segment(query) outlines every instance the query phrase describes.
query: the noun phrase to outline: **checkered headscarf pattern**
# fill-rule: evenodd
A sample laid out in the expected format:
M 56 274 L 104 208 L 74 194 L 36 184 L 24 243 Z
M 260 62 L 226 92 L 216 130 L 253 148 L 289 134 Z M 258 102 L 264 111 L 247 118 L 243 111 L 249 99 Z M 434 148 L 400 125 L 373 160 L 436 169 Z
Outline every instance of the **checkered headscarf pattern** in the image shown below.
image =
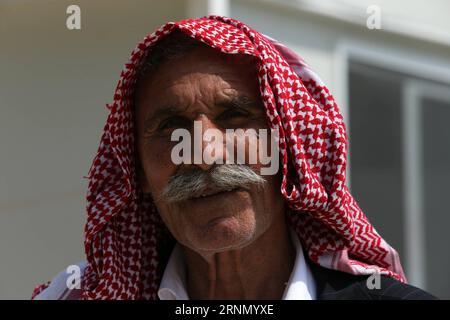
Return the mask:
M 83 299 L 157 299 L 157 291 L 167 256 L 174 241 L 160 219 L 150 196 L 143 194 L 136 180 L 132 98 L 138 69 L 146 54 L 151 54 L 151 46 L 176 29 L 227 54 L 249 54 L 258 58 L 258 72 L 261 96 L 265 106 L 268 122 L 273 129 L 278 129 L 280 134 L 279 144 L 283 176 L 281 192 L 289 207 L 288 216 L 311 260 L 325 267 L 355 274 L 369 274 L 377 272 L 405 281 L 397 253 L 377 233 L 356 203 L 345 184 L 347 141 L 344 123 L 336 103 L 326 87 L 298 56 L 286 47 L 272 39 L 264 36 L 237 20 L 217 16 L 167 23 L 145 38 L 134 50 L 120 75 L 112 103 L 107 106 L 110 110 L 98 150 L 89 173 L 89 187 L 87 197 L 87 221 L 85 229 L 85 248 L 88 264 L 83 280 Z M 45 286 L 36 288 L 35 294 L 42 290 Z

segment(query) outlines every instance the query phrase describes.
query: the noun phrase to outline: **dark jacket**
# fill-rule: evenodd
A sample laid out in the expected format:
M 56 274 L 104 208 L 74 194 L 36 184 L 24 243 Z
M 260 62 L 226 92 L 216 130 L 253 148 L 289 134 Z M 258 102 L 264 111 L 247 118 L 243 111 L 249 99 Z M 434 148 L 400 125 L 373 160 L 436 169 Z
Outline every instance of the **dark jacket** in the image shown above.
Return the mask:
M 419 288 L 406 284 L 400 282 L 392 278 L 381 275 L 378 288 L 369 289 L 367 282 L 368 276 L 358 276 L 338 271 L 327 269 L 309 261 L 308 262 L 316 283 L 316 288 L 317 300 L 433 300 L 437 298 Z

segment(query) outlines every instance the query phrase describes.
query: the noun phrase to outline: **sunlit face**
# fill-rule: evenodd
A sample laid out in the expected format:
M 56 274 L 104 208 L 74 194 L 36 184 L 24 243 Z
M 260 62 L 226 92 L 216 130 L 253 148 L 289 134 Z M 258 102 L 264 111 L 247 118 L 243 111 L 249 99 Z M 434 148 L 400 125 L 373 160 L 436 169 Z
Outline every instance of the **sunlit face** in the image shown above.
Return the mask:
M 226 129 L 268 128 L 264 109 L 260 97 L 254 57 L 240 55 L 227 55 L 213 49 L 201 47 L 195 49 L 184 56 L 164 63 L 140 84 L 136 99 L 137 142 L 140 162 L 143 171 L 142 184 L 143 191 L 151 193 L 160 215 L 172 234 L 179 242 L 195 251 L 217 252 L 241 248 L 249 244 L 268 229 L 276 219 L 285 219 L 279 213 L 284 205 L 280 192 L 280 175 L 264 176 L 267 181 L 263 188 L 251 187 L 178 202 L 168 202 L 162 196 L 162 192 L 173 175 L 181 170 L 188 170 L 194 166 L 207 171 L 211 166 L 204 164 L 187 164 L 175 165 L 171 158 L 171 150 L 177 142 L 171 142 L 171 133 L 179 127 L 192 131 L 194 121 L 201 121 L 203 130 L 214 128 L 224 133 Z M 260 171 L 261 163 L 249 165 L 256 173 Z M 206 147 L 208 143 L 203 143 L 202 148 Z

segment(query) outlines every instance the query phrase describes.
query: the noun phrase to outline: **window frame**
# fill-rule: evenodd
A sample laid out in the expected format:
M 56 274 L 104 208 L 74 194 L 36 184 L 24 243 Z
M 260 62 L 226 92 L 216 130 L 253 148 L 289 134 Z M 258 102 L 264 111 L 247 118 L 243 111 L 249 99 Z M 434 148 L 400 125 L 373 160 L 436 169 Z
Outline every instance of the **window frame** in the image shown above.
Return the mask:
M 446 97 L 450 95 L 447 85 L 450 86 L 450 63 L 437 59 L 432 59 L 424 54 L 409 51 L 405 48 L 394 47 L 387 45 L 375 45 L 365 41 L 344 38 L 339 41 L 333 56 L 335 92 L 336 99 L 339 103 L 349 137 L 347 160 L 347 185 L 351 190 L 351 150 L 349 96 L 349 76 L 351 62 L 357 62 L 367 66 L 404 74 L 406 78 L 403 84 L 402 97 L 402 140 L 403 152 L 402 161 L 404 190 L 402 199 L 403 203 L 403 218 L 405 222 L 403 226 L 405 258 L 405 269 L 408 282 L 419 287 L 426 289 L 425 237 L 423 204 L 423 193 L 421 189 L 423 177 L 423 166 L 421 162 L 421 157 L 422 126 L 420 122 L 420 100 L 424 97 Z M 413 172 L 420 174 L 411 174 Z

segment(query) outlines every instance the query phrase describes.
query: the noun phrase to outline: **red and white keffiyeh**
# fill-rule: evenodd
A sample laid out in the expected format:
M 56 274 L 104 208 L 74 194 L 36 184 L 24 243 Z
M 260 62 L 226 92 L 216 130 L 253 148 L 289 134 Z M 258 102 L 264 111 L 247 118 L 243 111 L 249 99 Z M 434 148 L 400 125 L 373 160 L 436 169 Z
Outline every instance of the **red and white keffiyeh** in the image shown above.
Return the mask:
M 133 120 L 133 91 L 135 87 L 137 72 L 145 56 L 151 53 L 151 46 L 176 29 L 200 41 L 227 54 L 249 54 L 258 58 L 258 72 L 261 95 L 270 127 L 279 131 L 280 139 L 279 146 L 283 177 L 281 191 L 289 208 L 288 214 L 290 222 L 297 233 L 307 254 L 312 261 L 324 267 L 358 275 L 380 273 L 405 281 L 397 252 L 380 237 L 358 206 L 345 184 L 347 143 L 345 126 L 337 105 L 327 88 L 297 55 L 285 46 L 261 34 L 239 21 L 221 16 L 210 16 L 202 18 L 185 20 L 165 24 L 138 44 L 120 75 L 113 102 L 108 107 L 110 111 L 99 147 L 88 176 L 89 184 L 87 199 L 87 222 L 85 228 L 85 250 L 87 258 L 87 267 L 83 277 L 82 299 L 157 299 L 157 291 L 166 262 L 174 241 L 161 220 L 150 196 L 143 194 L 137 183 Z M 44 285 L 36 288 L 34 295 L 43 290 Z

